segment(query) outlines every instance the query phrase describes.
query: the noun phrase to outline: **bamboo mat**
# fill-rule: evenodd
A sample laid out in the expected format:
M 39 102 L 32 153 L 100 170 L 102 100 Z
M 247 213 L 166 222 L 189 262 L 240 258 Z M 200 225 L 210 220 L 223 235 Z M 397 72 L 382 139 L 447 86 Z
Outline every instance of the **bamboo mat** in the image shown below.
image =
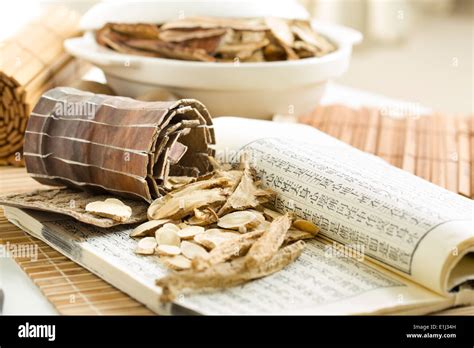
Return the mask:
M 395 118 L 385 114 L 383 110 L 365 108 L 355 109 L 340 105 L 318 106 L 311 114 L 300 117 L 298 121 L 315 127 L 361 150 L 381 157 L 391 164 L 412 173 L 447 189 L 470 198 L 474 198 L 474 116 L 466 117 L 456 117 L 436 114 L 419 117 L 409 116 L 401 118 Z
M 367 109 L 356 110 L 334 105 L 315 109 L 313 114 L 300 118 L 301 122 L 308 123 L 358 148 L 382 157 L 391 163 L 454 191 L 462 191 L 467 194 L 467 178 L 473 179 L 460 170 L 468 170 L 469 176 L 474 172 L 472 157 L 474 142 L 473 137 L 474 123 L 473 118 L 448 120 L 440 115 L 430 116 L 425 119 L 408 118 L 399 121 L 382 116 L 377 110 Z M 70 261 L 43 242 L 32 237 L 7 221 L 0 210 L 0 244 L 11 243 L 33 243 L 39 247 L 39 256 L 36 262 L 20 258 L 14 259 L 61 314 L 79 315 L 94 314 L 135 315 L 146 315 L 153 314 L 147 308 L 82 267 Z M 28 191 L 43 187 L 28 176 L 24 168 L 0 167 L 0 194 Z M 474 306 L 446 310 L 436 314 L 463 315 L 474 315 Z M 469 181 L 469 190 L 473 185 Z
M 60 314 L 71 315 L 149 315 L 154 314 L 143 305 L 84 268 L 73 262 L 43 242 L 31 236 L 11 223 L 4 217 L 3 210 L 0 208 L 0 244 L 7 244 L 14 245 L 20 251 L 23 244 L 25 248 L 37 248 L 38 252 L 37 260 L 33 261 L 29 258 L 21 257 L 14 257 L 14 260 L 53 305 Z M 0 194 L 19 193 L 47 187 L 38 183 L 29 177 L 24 168 L 0 167 Z

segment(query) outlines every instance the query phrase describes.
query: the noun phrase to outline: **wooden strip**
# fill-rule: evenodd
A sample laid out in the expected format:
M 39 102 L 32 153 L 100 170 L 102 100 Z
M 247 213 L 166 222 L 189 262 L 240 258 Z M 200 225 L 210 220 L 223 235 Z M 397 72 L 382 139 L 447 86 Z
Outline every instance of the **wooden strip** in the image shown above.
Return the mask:
M 421 177 L 429 181 L 430 179 L 431 171 L 429 158 L 429 149 L 430 145 L 428 142 L 428 126 L 429 124 L 426 118 L 421 117 L 418 121 L 417 134 L 417 149 L 418 147 L 417 156 L 416 175 Z
M 416 155 L 417 151 L 416 144 L 417 143 L 416 136 L 416 127 L 417 119 L 413 117 L 408 117 L 406 121 L 406 128 L 404 146 L 403 159 L 402 163 L 401 168 L 411 173 L 415 174 L 416 164 Z
M 453 192 L 458 192 L 458 161 L 459 155 L 457 151 L 456 135 L 456 131 L 455 120 L 451 117 L 444 117 L 444 125 L 446 140 L 446 150 L 445 154 L 446 160 L 446 177 L 447 189 Z
M 472 157 L 470 149 L 469 136 L 469 127 L 466 118 L 460 117 L 456 118 L 457 136 L 457 142 L 459 158 L 458 159 L 458 192 L 463 195 L 467 197 L 471 197 L 470 172 L 470 164 Z
M 353 116 L 357 111 L 350 109 L 352 108 L 346 107 L 342 107 L 340 113 L 341 111 L 341 131 L 339 135 L 339 139 L 344 142 L 348 144 L 352 144 L 352 140 L 354 137 L 354 131 L 353 120 L 354 116 Z
M 330 135 L 337 138 L 339 137 L 341 126 L 341 121 L 343 116 L 341 112 L 343 106 L 339 105 L 334 105 L 329 107 L 328 112 L 328 118 L 326 119 L 328 122 L 325 132 Z
M 395 153 L 396 149 L 395 145 L 396 139 L 395 140 L 396 126 L 397 120 L 396 120 L 389 116 L 381 117 L 381 122 L 378 139 L 376 155 L 382 158 L 392 165 L 396 165 L 396 158 Z
M 375 109 L 371 109 L 369 116 L 369 122 L 366 135 L 365 144 L 363 148 L 364 151 L 373 154 L 377 153 L 378 140 L 379 134 L 380 123 L 381 117 L 379 111 Z
M 365 140 L 369 123 L 370 109 L 363 107 L 358 110 L 357 114 L 353 115 L 352 121 L 354 125 L 354 135 L 352 139 L 352 145 L 360 150 L 364 150 Z
M 444 152 L 445 145 L 444 144 L 445 140 L 442 131 L 441 124 L 441 120 L 443 116 L 436 114 L 430 117 L 430 122 L 432 126 L 432 141 L 431 146 L 432 150 L 431 155 L 432 159 L 431 174 L 431 181 L 435 184 L 442 187 L 446 187 L 445 176 L 445 168 L 443 156 Z

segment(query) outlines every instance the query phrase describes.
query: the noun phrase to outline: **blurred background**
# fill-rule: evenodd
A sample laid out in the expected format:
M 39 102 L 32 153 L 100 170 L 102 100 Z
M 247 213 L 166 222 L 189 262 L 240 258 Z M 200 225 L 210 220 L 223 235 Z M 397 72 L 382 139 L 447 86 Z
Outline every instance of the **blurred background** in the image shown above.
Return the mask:
M 363 44 L 356 47 L 348 72 L 338 80 L 340 84 L 428 106 L 437 111 L 462 114 L 473 113 L 473 89 L 474 1 L 470 0 L 299 0 L 318 20 L 338 23 L 353 27 L 363 33 L 365 37 Z M 82 13 L 98 1 L 90 0 L 52 1 L 24 0 L 8 0 L 0 2 L 0 40 L 9 36 L 23 23 L 38 14 L 41 9 L 53 3 L 66 5 Z

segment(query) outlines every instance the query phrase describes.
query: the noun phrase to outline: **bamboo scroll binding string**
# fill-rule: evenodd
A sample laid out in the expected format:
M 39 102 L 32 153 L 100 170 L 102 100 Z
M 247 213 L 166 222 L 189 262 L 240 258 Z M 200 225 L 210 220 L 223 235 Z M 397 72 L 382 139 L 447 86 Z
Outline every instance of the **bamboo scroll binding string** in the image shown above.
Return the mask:
M 204 174 L 212 170 L 208 156 L 215 154 L 209 145 L 214 144 L 215 140 L 210 115 L 204 106 L 198 101 L 189 99 L 166 102 L 145 102 L 128 98 L 95 94 L 65 87 L 58 87 L 45 93 L 36 105 L 30 116 L 25 136 L 24 155 L 28 173 L 39 182 L 48 185 L 65 185 L 71 187 L 101 192 L 105 191 L 131 198 L 143 199 L 149 201 L 160 196 L 165 192 L 163 186 L 168 176 L 196 176 Z

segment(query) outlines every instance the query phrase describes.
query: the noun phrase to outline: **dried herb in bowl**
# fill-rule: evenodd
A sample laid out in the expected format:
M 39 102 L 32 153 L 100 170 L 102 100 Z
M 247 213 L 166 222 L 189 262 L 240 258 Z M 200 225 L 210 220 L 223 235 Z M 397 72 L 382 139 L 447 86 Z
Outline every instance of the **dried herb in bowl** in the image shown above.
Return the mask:
M 190 17 L 160 24 L 145 24 L 141 23 L 133 24 L 109 23 L 96 32 L 96 39 L 99 44 L 121 53 L 181 60 L 217 62 L 231 62 L 236 61 L 255 62 L 294 60 L 315 57 L 321 57 L 335 50 L 335 46 L 326 38 L 315 31 L 312 26 L 310 21 L 302 20 L 291 20 L 271 17 L 247 19 L 204 17 Z

